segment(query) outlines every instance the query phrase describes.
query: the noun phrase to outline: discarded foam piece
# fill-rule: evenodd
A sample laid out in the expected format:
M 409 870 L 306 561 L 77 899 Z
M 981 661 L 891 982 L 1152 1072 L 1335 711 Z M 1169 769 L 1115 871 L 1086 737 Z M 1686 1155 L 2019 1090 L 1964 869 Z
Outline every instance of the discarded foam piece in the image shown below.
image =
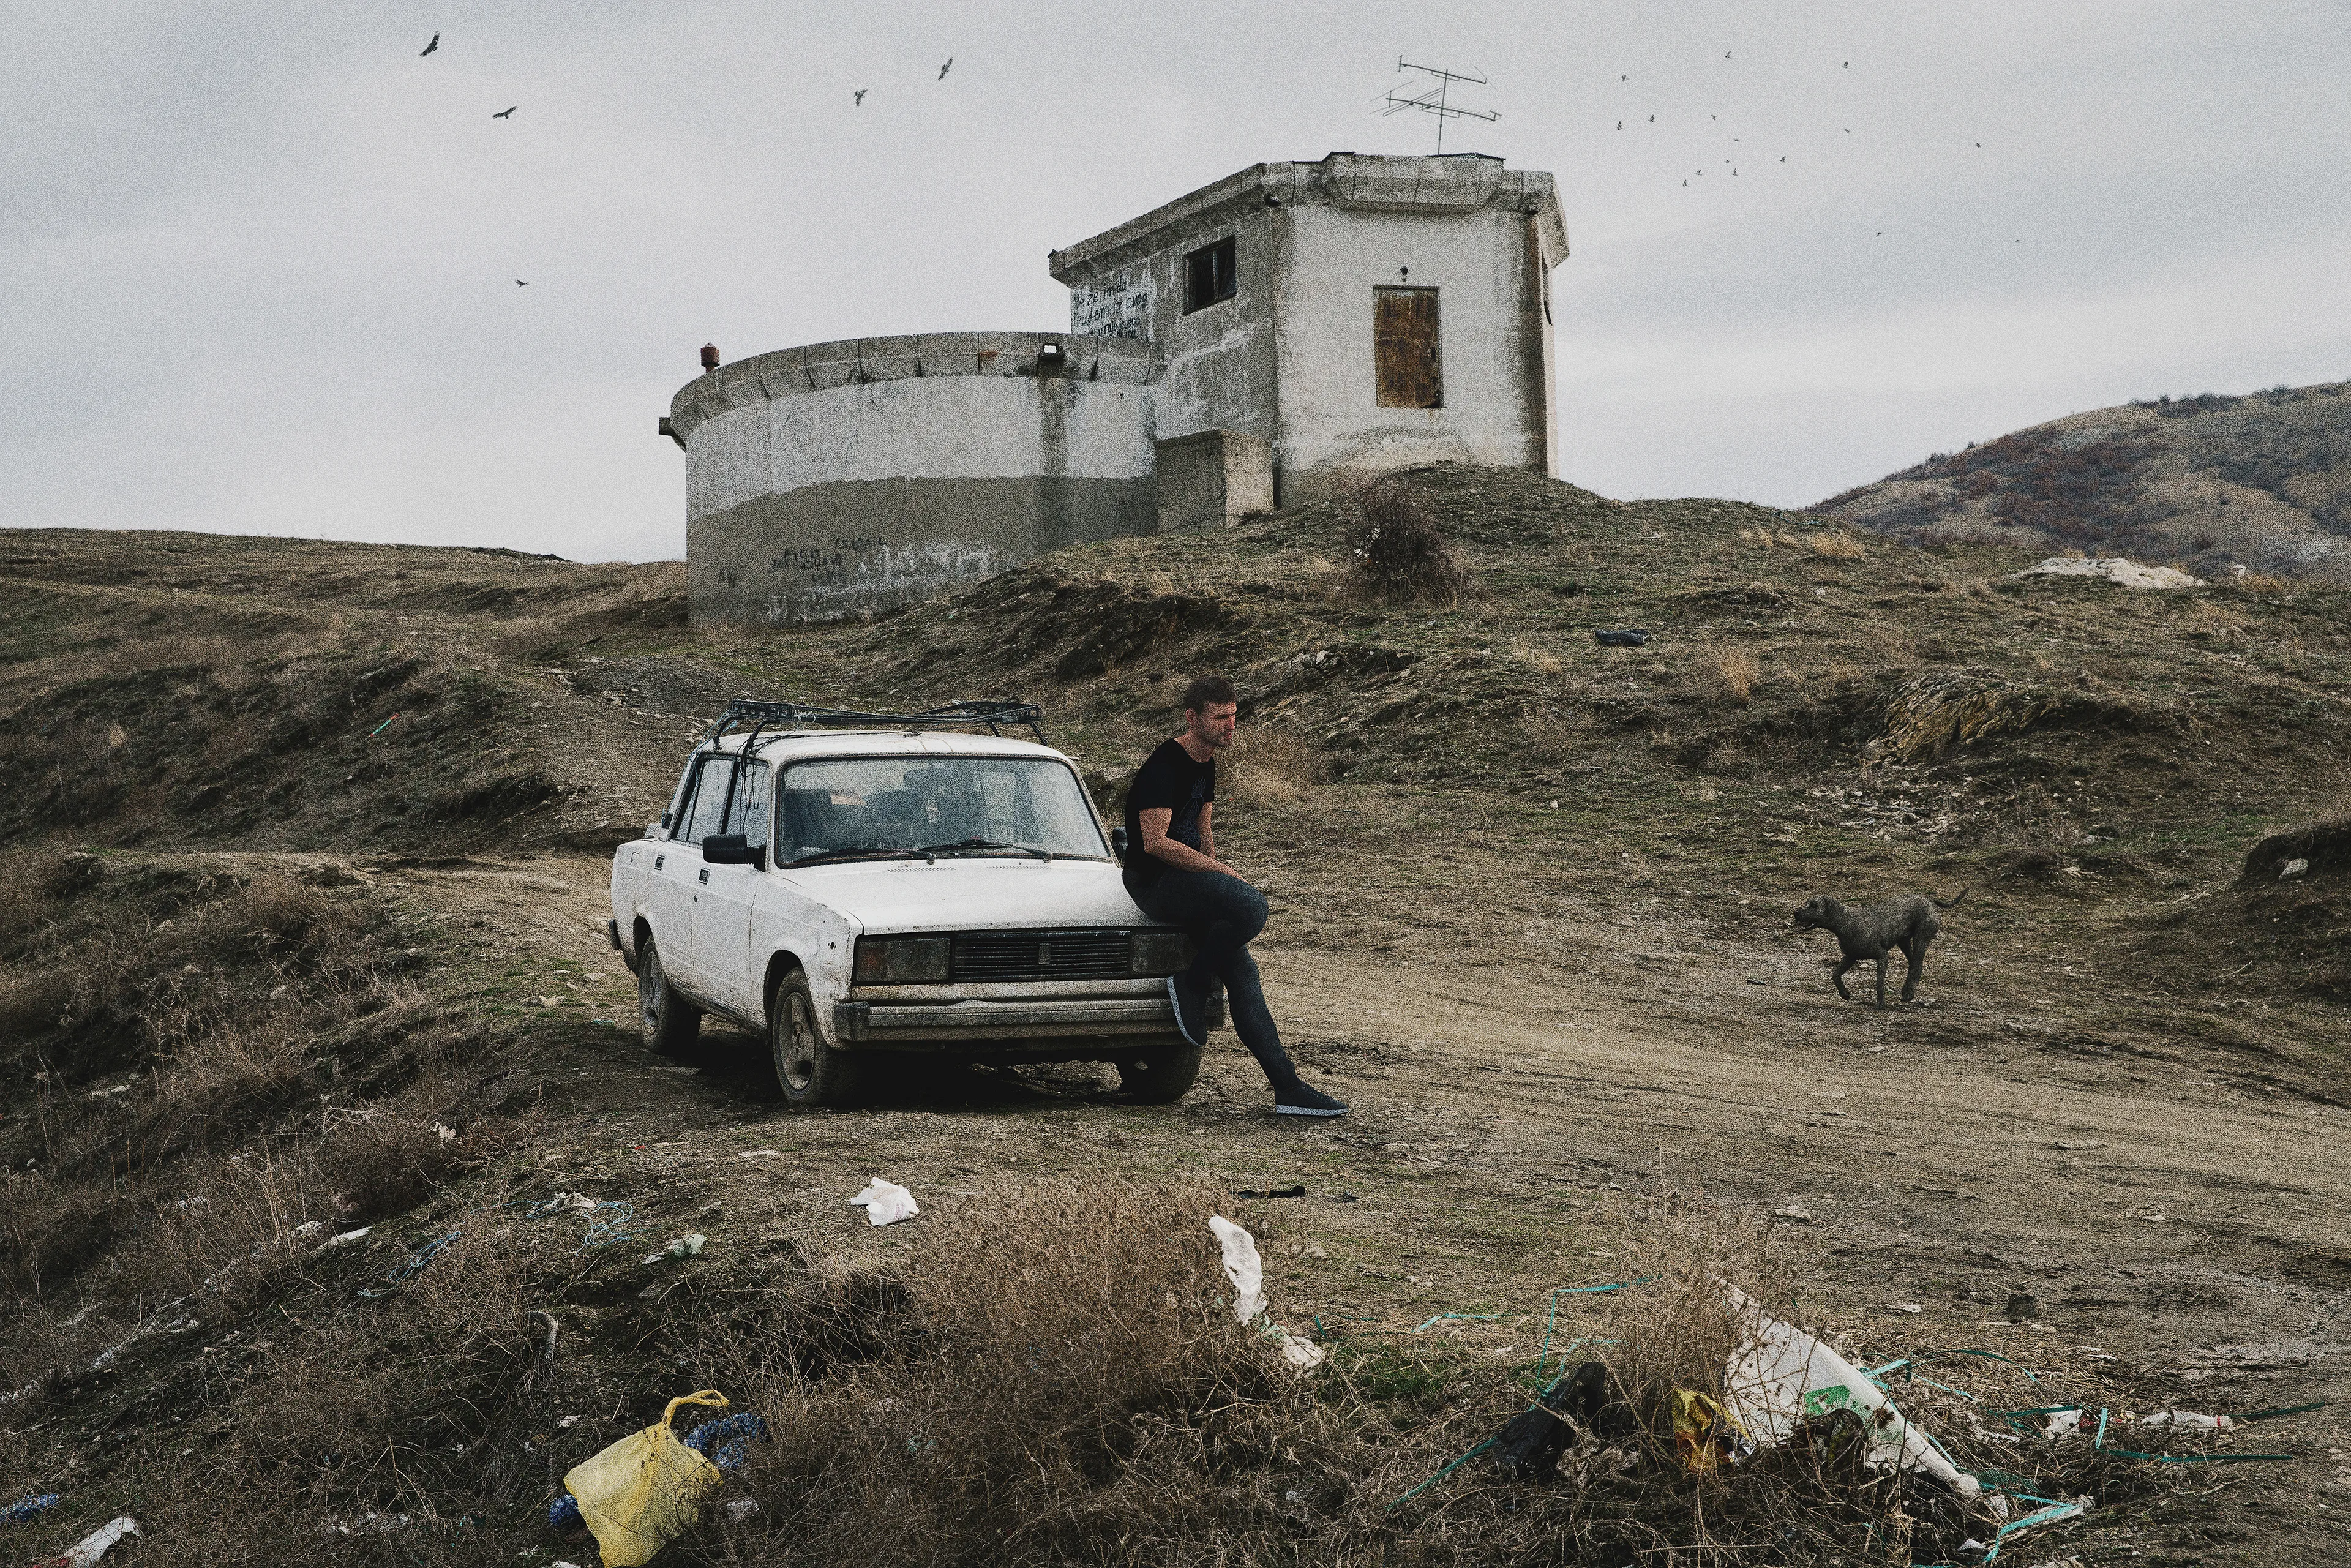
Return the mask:
M 1980 1484 L 1938 1451 L 1922 1430 L 1908 1421 L 1880 1387 L 1851 1363 L 1802 1331 L 1766 1315 L 1750 1298 L 1731 1287 L 1730 1298 L 1743 1322 L 1746 1338 L 1727 1366 L 1724 1406 L 1760 1447 L 1777 1447 L 1804 1420 L 1849 1408 L 1860 1417 L 1866 1432 L 1864 1462 L 1875 1469 L 1908 1468 L 1933 1478 L 1964 1499 L 1976 1497 Z
M 686 1405 L 726 1406 L 727 1399 L 716 1390 L 705 1390 L 670 1400 L 660 1421 L 613 1443 L 568 1472 L 563 1482 L 597 1542 L 606 1568 L 639 1568 L 673 1539 L 698 1521 L 701 1499 L 720 1483 L 721 1472 L 715 1461 L 679 1440 L 671 1425 L 678 1407 Z
M 918 1206 L 907 1188 L 877 1176 L 872 1179 L 865 1188 L 849 1201 L 853 1206 L 862 1206 L 867 1208 L 870 1224 L 874 1227 L 882 1227 L 914 1217 L 919 1213 Z
M 1223 1269 L 1234 1292 L 1233 1306 L 1237 1320 L 1245 1325 L 1254 1323 L 1274 1344 L 1290 1366 L 1303 1374 L 1322 1363 L 1326 1354 L 1321 1346 L 1294 1336 L 1266 1315 L 1262 1264 L 1252 1233 L 1220 1216 L 1212 1216 L 1207 1223 L 1221 1247 Z
M 2205 580 L 2171 568 L 2145 566 L 2122 558 L 2053 557 L 2011 575 L 2016 578 L 2034 576 L 2100 578 L 2126 588 L 2147 590 L 2168 590 L 2205 586 Z
M 54 1558 L 37 1560 L 34 1568 L 92 1568 L 123 1536 L 140 1533 L 136 1520 L 127 1516 L 118 1516 L 88 1535 L 62 1554 Z

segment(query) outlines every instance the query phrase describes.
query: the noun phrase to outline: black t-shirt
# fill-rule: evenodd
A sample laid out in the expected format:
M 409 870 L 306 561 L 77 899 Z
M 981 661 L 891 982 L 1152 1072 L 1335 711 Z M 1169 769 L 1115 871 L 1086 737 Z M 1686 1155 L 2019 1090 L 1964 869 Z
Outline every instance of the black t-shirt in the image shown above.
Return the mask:
M 1141 810 L 1165 808 L 1172 812 L 1166 836 L 1196 850 L 1201 849 L 1201 814 L 1203 806 L 1215 799 L 1216 765 L 1213 758 L 1205 762 L 1196 761 L 1177 739 L 1164 742 L 1144 763 L 1130 784 L 1123 810 L 1127 840 L 1123 877 L 1130 893 L 1140 894 L 1167 869 L 1167 862 L 1145 852 L 1140 823 Z

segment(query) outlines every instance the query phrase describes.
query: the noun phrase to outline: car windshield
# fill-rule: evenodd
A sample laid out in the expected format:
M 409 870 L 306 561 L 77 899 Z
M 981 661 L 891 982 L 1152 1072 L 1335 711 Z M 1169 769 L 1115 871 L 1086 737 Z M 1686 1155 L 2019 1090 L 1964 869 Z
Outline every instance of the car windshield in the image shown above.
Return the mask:
M 789 765 L 783 773 L 778 803 L 777 859 L 780 865 L 818 858 L 928 852 L 946 856 L 1068 856 L 1105 860 L 1109 854 L 1098 823 L 1071 769 L 1059 761 L 1022 758 L 917 756 L 816 759 Z

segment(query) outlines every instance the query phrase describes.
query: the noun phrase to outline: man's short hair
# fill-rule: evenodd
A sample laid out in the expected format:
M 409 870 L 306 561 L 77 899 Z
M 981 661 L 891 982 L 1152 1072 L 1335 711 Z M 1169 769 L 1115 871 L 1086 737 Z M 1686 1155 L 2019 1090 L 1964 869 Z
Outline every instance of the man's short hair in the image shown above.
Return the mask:
M 1231 682 L 1221 675 L 1203 674 L 1194 678 L 1187 684 L 1183 695 L 1183 706 L 1187 712 L 1203 713 L 1211 706 L 1221 704 L 1237 704 L 1237 693 Z

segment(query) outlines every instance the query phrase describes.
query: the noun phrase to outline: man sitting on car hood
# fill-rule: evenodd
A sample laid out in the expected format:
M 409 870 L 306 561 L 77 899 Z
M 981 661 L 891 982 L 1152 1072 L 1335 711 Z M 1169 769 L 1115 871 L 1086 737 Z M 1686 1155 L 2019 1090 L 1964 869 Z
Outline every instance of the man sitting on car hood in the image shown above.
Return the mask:
M 1235 1030 L 1263 1069 L 1275 1091 L 1277 1114 L 1333 1117 L 1346 1112 L 1346 1104 L 1303 1083 L 1280 1044 L 1248 944 L 1264 926 L 1269 912 L 1265 895 L 1216 857 L 1213 824 L 1217 752 L 1231 744 L 1237 729 L 1237 695 L 1231 684 L 1221 676 L 1203 675 L 1191 681 L 1184 693 L 1186 730 L 1155 749 L 1130 783 L 1124 809 L 1126 838 L 1123 877 L 1130 894 L 1152 919 L 1184 929 L 1197 947 L 1194 964 L 1167 981 L 1178 1029 L 1194 1046 L 1205 1044 L 1207 1010 L 1215 980 L 1224 983 Z

